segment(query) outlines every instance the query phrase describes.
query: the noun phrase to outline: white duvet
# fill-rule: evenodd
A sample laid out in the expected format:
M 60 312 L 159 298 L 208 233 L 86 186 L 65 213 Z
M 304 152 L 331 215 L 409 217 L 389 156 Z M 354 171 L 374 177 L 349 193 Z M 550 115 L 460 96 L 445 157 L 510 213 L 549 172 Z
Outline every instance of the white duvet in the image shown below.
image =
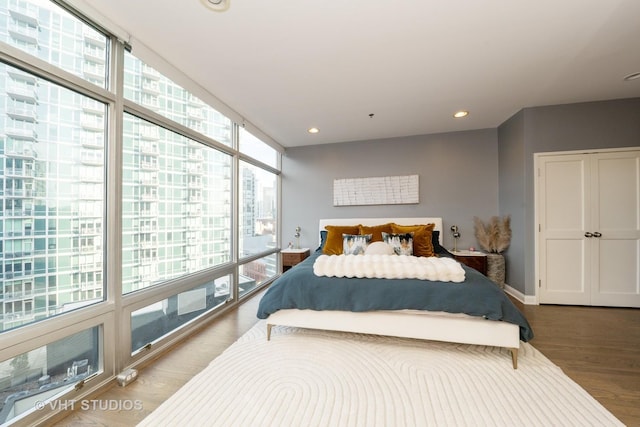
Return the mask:
M 358 278 L 414 279 L 450 282 L 462 282 L 465 278 L 465 273 L 460 263 L 451 258 L 427 257 L 420 257 L 401 255 L 364 254 L 366 255 L 320 255 L 314 263 L 313 268 L 315 276 Z

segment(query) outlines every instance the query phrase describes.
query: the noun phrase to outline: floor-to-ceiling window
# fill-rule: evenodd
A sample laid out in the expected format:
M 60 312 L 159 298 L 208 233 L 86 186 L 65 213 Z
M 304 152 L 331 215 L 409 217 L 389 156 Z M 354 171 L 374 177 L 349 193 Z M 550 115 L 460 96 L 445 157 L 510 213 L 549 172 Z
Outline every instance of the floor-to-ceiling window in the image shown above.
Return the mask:
M 53 2 L 41 0 L 0 0 L 0 423 L 42 419 L 107 381 L 127 366 L 134 366 L 209 316 L 235 304 L 276 276 L 280 153 L 264 140 L 203 100 L 212 95 L 192 93 L 153 67 L 153 58 L 138 58 L 104 28 L 93 26 Z

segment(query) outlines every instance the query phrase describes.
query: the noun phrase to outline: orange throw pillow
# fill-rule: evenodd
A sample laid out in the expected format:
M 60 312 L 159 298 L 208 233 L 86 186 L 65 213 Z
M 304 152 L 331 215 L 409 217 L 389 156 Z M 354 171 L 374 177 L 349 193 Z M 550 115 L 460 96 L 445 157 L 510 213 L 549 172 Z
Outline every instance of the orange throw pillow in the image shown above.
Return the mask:
M 372 234 L 372 237 L 369 243 L 379 241 L 383 241 L 382 232 L 385 232 L 390 234 L 392 233 L 391 229 L 392 223 L 385 224 L 372 226 L 359 225 L 359 234 L 361 235 Z
M 433 223 L 427 224 L 406 226 L 404 225 L 399 225 L 394 223 L 391 227 L 392 229 L 392 233 L 413 233 L 413 255 L 415 256 L 428 257 L 435 256 L 432 240 L 432 233 L 435 226 Z
M 324 227 L 328 231 L 325 244 L 323 249 L 323 253 L 329 255 L 339 255 L 343 253 L 343 234 L 359 234 L 360 225 L 350 226 L 340 226 L 328 225 Z

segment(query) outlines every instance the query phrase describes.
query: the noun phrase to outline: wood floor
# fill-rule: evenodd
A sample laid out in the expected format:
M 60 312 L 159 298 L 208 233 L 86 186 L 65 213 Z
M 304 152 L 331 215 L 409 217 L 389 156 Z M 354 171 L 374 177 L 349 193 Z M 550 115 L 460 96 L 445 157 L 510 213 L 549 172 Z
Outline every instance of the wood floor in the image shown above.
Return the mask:
M 528 319 L 535 333 L 535 338 L 530 342 L 594 397 L 627 426 L 640 426 L 640 309 L 630 309 L 554 306 L 525 306 L 516 302 Z M 58 422 L 54 426 L 133 426 L 144 418 L 256 323 L 255 312 L 262 293 L 259 293 L 238 308 L 219 317 L 210 326 L 186 340 L 145 368 L 140 370 L 139 379 L 125 388 L 114 386 L 94 399 L 106 402 L 110 401 L 139 400 L 143 410 L 118 411 L 112 410 L 77 410 Z

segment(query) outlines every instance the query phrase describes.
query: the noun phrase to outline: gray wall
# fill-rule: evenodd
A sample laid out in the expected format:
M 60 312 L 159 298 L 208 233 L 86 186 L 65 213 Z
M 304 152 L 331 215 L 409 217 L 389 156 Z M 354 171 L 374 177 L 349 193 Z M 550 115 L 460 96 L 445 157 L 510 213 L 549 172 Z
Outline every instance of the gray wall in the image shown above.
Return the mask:
M 512 234 L 511 244 L 504 253 L 506 265 L 506 283 L 525 294 L 524 280 L 526 267 L 523 261 L 526 253 L 526 217 L 527 209 L 522 197 L 525 192 L 524 155 L 524 113 L 521 111 L 498 129 L 499 149 L 498 160 L 499 168 L 499 209 L 500 215 L 510 215 Z
M 535 228 L 534 217 L 535 213 L 533 159 L 534 153 L 543 152 L 640 146 L 640 98 L 529 108 L 520 111 L 497 128 L 472 131 L 294 148 L 287 149 L 282 162 L 282 246 L 292 241 L 296 225 L 302 226 L 301 246 L 316 249 L 318 220 L 324 218 L 415 216 L 442 216 L 444 223 L 445 247 L 452 248 L 453 244 L 449 227 L 455 223 L 461 230 L 460 249 L 477 245 L 473 232 L 473 216 L 487 219 L 494 215 L 511 215 L 513 239 L 505 254 L 507 265 L 507 284 L 528 296 L 535 296 Z M 333 179 L 418 174 L 420 178 L 420 203 L 416 205 L 334 207 L 332 195 Z
M 445 247 L 452 248 L 453 242 L 449 228 L 453 223 L 459 226 L 461 233 L 459 247 L 477 246 L 473 232 L 473 215 L 486 219 L 498 212 L 498 160 L 497 129 L 461 132 L 291 148 L 286 150 L 282 164 L 282 242 L 284 247 L 292 240 L 297 224 L 302 227 L 301 246 L 316 249 L 318 240 L 318 220 L 322 218 L 443 216 L 445 231 Z M 419 174 L 420 203 L 411 205 L 358 206 L 333 207 L 333 180 L 337 178 L 353 178 L 404 175 Z
M 533 159 L 535 153 L 561 151 L 602 149 L 640 146 L 640 98 L 529 108 L 525 109 L 508 120 L 498 128 L 500 158 L 499 165 L 500 169 L 499 194 L 501 212 L 512 212 L 512 225 L 515 232 L 511 246 L 506 253 L 508 273 L 507 283 L 527 295 L 535 295 L 535 240 L 536 236 L 534 188 L 535 178 Z

